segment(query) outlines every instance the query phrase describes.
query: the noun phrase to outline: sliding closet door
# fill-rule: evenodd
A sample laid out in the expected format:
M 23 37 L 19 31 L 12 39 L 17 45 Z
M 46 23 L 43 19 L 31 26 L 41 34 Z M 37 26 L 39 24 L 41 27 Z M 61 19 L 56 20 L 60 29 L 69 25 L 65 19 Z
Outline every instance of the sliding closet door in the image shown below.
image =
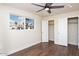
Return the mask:
M 78 19 L 76 18 L 72 19 L 69 19 L 68 22 L 68 44 L 77 45 L 78 45 Z

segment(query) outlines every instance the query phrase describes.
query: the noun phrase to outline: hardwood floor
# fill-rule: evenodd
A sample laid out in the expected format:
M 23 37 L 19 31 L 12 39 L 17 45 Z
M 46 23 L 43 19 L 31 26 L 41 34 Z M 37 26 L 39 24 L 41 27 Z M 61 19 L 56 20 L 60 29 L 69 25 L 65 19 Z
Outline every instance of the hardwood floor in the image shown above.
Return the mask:
M 40 43 L 31 47 L 20 51 L 10 55 L 8 56 L 79 56 L 79 51 L 77 47 L 78 46 L 70 45 L 67 47 L 59 45 L 54 44 L 53 42 L 48 42 L 50 43 Z

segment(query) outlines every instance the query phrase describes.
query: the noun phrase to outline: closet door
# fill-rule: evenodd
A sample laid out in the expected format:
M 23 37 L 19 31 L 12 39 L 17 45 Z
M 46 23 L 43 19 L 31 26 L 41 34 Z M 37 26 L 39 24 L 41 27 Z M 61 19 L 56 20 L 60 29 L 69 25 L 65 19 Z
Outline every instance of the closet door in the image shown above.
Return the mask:
M 78 19 L 71 19 L 70 21 L 69 19 L 68 26 L 68 44 L 77 45 L 78 45 Z
M 42 20 L 42 42 L 48 42 L 48 20 Z
M 48 31 L 49 35 L 48 36 L 50 37 L 48 37 L 50 41 L 54 41 L 54 20 L 50 20 L 48 23 Z

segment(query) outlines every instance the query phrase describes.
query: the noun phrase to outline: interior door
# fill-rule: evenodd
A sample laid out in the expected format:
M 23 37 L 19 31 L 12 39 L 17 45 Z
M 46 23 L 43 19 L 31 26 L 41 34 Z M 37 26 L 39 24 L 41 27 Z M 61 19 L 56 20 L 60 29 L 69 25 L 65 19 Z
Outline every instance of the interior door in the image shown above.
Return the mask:
M 48 20 L 42 20 L 42 42 L 48 42 Z
M 49 21 L 48 28 L 49 35 L 49 39 L 50 41 L 54 41 L 54 21 Z
M 77 45 L 78 45 L 78 19 L 74 19 L 72 20 L 73 19 L 69 20 L 68 25 L 68 44 Z

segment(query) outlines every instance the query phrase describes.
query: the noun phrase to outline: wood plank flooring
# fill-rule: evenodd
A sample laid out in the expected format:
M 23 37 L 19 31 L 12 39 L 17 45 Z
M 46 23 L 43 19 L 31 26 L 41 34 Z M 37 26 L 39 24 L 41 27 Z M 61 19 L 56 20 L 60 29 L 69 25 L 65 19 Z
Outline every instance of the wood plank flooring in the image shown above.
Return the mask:
M 68 47 L 63 46 L 54 44 L 53 42 L 48 42 L 50 43 L 40 43 L 31 47 L 25 49 L 10 55 L 8 56 L 79 56 L 79 52 L 78 47 L 73 45 L 69 45 Z

